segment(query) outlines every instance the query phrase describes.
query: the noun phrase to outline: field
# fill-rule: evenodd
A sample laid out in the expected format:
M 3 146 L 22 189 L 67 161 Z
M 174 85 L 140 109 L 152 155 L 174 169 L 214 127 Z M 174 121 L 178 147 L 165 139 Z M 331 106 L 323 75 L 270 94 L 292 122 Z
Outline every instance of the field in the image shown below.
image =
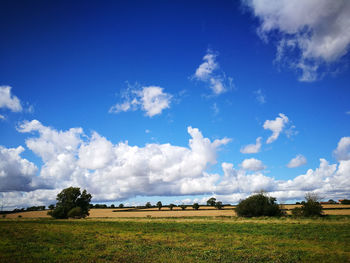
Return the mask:
M 125 208 L 121 209 L 119 208 L 111 209 L 91 209 L 89 218 L 125 218 L 154 217 L 158 218 L 169 217 L 202 217 L 235 216 L 234 206 L 225 206 L 222 210 L 218 210 L 213 207 L 201 206 L 199 210 L 195 210 L 191 207 L 186 208 L 186 210 L 182 210 L 178 207 L 174 207 L 174 210 L 172 211 L 167 207 L 162 208 L 160 211 L 156 208 L 142 209 L 136 209 L 133 211 L 126 211 L 129 210 Z M 324 214 L 329 215 L 350 215 L 350 205 L 334 204 L 336 205 L 322 205 L 327 210 L 324 210 Z M 5 218 L 16 218 L 19 216 L 25 218 L 49 218 L 46 211 L 31 211 L 27 212 L 24 212 L 9 214 Z M 282 208 L 287 210 L 287 214 L 291 214 L 290 210 L 296 207 L 300 207 L 300 205 L 283 205 Z
M 250 219 L 244 219 L 236 217 L 228 217 L 178 218 L 174 219 L 140 218 L 129 219 L 125 218 L 68 220 L 38 219 L 0 219 L 0 262 L 183 262 L 350 262 L 350 216 L 331 216 L 326 218 L 316 219 L 296 219 L 288 218 L 272 219 L 268 218 Z

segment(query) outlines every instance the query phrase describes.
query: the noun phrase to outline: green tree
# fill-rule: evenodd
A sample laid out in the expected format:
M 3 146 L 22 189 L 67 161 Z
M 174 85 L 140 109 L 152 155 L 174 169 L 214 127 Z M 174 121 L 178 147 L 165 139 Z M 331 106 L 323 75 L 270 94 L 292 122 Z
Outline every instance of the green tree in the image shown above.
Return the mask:
M 122 204 L 119 204 L 119 208 L 124 208 L 124 204 L 120 203 Z
M 65 189 L 64 189 L 58 194 L 56 199 L 57 203 L 55 209 L 48 212 L 48 214 L 55 218 L 63 219 L 68 218 L 68 214 L 73 208 L 74 210 L 74 217 L 81 217 L 83 218 L 89 215 L 89 207 L 92 196 L 86 190 L 80 191 L 80 188 L 76 187 L 70 187 Z M 78 210 L 80 211 L 78 216 L 77 214 Z M 77 209 L 77 207 L 81 209 Z
M 111 208 L 115 208 L 115 205 L 113 204 L 111 204 Z
M 306 202 L 302 202 L 302 206 L 301 207 L 297 207 L 292 210 L 292 214 L 295 216 L 302 216 L 306 217 L 317 216 L 322 216 L 323 212 L 323 210 L 322 206 L 319 201 L 319 199 L 320 199 L 316 193 L 307 193 L 305 196 Z
M 276 202 L 276 198 L 267 196 L 267 194 L 263 192 L 259 193 L 251 196 L 246 199 L 240 201 L 235 210 L 238 216 L 248 217 L 269 216 L 281 216 L 283 213 L 279 206 Z
M 207 205 L 210 206 L 215 206 L 216 200 L 217 199 L 213 197 L 207 200 Z
M 346 199 L 345 199 L 341 201 L 341 204 L 350 204 L 350 200 Z
M 162 205 L 161 201 L 158 201 L 156 205 L 157 206 L 160 211 L 162 207 Z
M 145 206 L 147 208 L 151 208 L 152 206 L 150 202 L 147 202 Z
M 181 207 L 182 210 L 184 210 L 188 207 L 187 206 L 183 204 L 178 207 Z
M 171 203 L 172 204 L 169 204 L 170 211 L 171 210 L 173 210 L 173 206 L 174 208 L 176 205 Z
M 198 203 L 194 203 L 192 206 L 194 210 L 198 210 L 199 208 L 199 204 Z
M 215 205 L 216 209 L 217 209 L 221 210 L 223 206 L 222 202 L 220 201 L 216 202 Z
M 52 204 L 47 207 L 51 210 L 52 210 L 56 207 L 54 206 L 56 205 Z

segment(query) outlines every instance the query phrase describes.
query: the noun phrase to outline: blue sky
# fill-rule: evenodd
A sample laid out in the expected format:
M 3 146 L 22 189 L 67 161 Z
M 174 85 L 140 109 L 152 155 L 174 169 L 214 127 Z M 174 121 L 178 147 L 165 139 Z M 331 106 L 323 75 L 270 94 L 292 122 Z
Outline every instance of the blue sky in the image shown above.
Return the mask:
M 315 192 L 325 199 L 349 198 L 350 154 L 350 109 L 349 31 L 350 4 L 346 1 L 321 1 L 316 10 L 314 1 L 296 2 L 287 6 L 287 1 L 272 1 L 267 6 L 264 0 L 256 1 L 80 1 L 1 1 L 0 30 L 2 38 L 0 45 L 0 194 L 3 206 L 9 208 L 52 203 L 60 190 L 71 185 L 87 189 L 94 197 L 93 202 L 140 204 L 150 201 L 186 203 L 202 202 L 212 196 L 225 202 L 234 203 L 256 191 L 266 190 L 283 202 L 302 200 L 305 192 Z

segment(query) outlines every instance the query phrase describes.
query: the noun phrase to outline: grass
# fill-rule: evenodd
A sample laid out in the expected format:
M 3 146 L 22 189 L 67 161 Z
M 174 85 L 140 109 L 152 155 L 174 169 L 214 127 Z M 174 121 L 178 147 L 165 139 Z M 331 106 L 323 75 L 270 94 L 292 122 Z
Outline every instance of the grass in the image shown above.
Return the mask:
M 183 262 L 350 262 L 350 217 L 342 216 L 330 216 L 322 219 L 299 219 L 283 218 L 277 219 L 261 218 L 245 219 L 234 217 L 224 217 L 216 218 L 212 217 L 171 219 L 87 219 L 83 220 L 19 219 L 0 219 L 0 262 Z

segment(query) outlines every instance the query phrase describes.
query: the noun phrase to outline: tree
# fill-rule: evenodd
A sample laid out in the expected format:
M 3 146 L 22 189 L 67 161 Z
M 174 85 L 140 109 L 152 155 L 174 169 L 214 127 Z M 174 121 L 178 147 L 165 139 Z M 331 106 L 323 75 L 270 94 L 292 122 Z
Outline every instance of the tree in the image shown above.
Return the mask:
M 147 202 L 145 206 L 147 208 L 151 208 L 152 206 L 150 202 Z
M 169 204 L 170 211 L 171 210 L 173 210 L 173 206 L 174 208 L 176 205 L 171 203 L 172 204 Z
M 119 204 L 119 208 L 124 208 L 124 204 L 120 203 L 122 204 Z
M 54 210 L 49 211 L 48 214 L 55 218 L 62 219 L 68 218 L 70 214 L 71 215 L 76 218 L 77 217 L 83 218 L 89 215 L 89 207 L 92 196 L 86 190 L 80 191 L 80 188 L 76 187 L 68 187 L 70 188 L 63 189 L 57 196 L 56 200 L 58 201 Z
M 341 199 L 341 204 L 350 204 L 350 200 L 346 199 L 342 200 Z
M 216 200 L 217 199 L 213 197 L 207 200 L 207 205 L 210 206 L 215 206 Z
M 186 209 L 186 205 L 183 204 L 178 207 L 181 207 L 182 210 L 185 210 Z
M 322 216 L 323 211 L 322 210 L 322 206 L 319 202 L 320 199 L 316 193 L 307 193 L 305 196 L 306 202 L 303 201 L 301 207 L 297 207 L 292 210 L 292 214 L 295 216 L 302 216 L 306 217 L 317 216 Z
M 156 205 L 157 206 L 160 211 L 162 207 L 162 205 L 161 201 L 158 201 Z
M 198 210 L 199 208 L 199 204 L 198 203 L 194 203 L 193 206 L 192 206 L 194 210 Z
M 115 205 L 113 204 L 111 204 L 111 208 L 115 208 Z
M 331 199 L 327 201 L 329 202 L 327 203 L 332 204 L 337 204 L 337 202 L 332 199 Z
M 56 207 L 54 206 L 56 205 L 52 204 L 47 207 L 51 210 L 52 210 Z
M 283 213 L 279 206 L 276 202 L 276 198 L 267 196 L 267 194 L 263 192 L 259 193 L 251 196 L 246 199 L 240 201 L 235 210 L 238 216 L 248 217 L 269 216 L 281 216 Z
M 216 209 L 217 209 L 221 210 L 223 206 L 222 202 L 220 201 L 216 202 L 215 205 Z

